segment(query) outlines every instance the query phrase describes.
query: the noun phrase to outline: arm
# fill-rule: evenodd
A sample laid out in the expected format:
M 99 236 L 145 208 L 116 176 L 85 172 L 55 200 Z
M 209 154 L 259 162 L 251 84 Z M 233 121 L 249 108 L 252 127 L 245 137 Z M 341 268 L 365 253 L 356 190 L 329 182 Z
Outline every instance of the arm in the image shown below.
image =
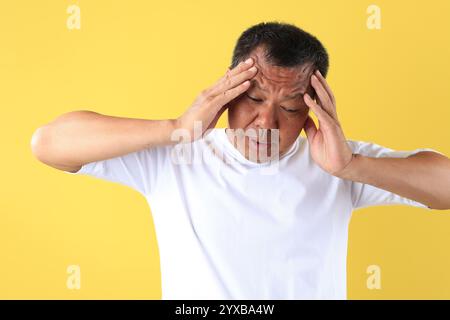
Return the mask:
M 435 152 L 423 151 L 405 158 L 378 158 L 368 157 L 358 154 L 354 154 L 352 159 L 348 166 L 337 175 L 341 178 L 372 185 L 424 204 L 430 208 L 443 210 L 450 209 L 450 161 L 447 157 Z
M 170 136 L 174 126 L 174 120 L 152 120 L 125 118 L 104 115 L 90 111 L 75 111 L 61 115 L 53 121 L 39 128 L 34 132 L 31 142 L 32 151 L 36 158 L 42 162 L 57 169 L 73 172 L 78 171 L 82 165 L 91 162 L 115 157 L 146 148 L 170 143 Z
M 229 102 L 244 92 L 249 88 L 249 80 L 257 73 L 249 68 L 255 63 L 250 58 L 250 61 L 242 62 L 232 70 L 228 70 L 215 84 L 201 93 L 190 108 L 179 118 L 172 120 L 152 120 L 125 118 L 104 115 L 90 111 L 76 111 L 63 114 L 50 123 L 39 128 L 34 133 L 31 140 L 32 151 L 38 160 L 57 169 L 73 172 L 78 171 L 84 164 L 116 157 L 146 148 L 177 143 L 178 140 L 171 139 L 173 131 L 180 129 L 188 133 L 192 140 L 198 139 L 208 130 L 214 127 L 222 113 L 226 110 Z M 203 125 L 198 128 L 197 123 Z
M 308 94 L 304 95 L 304 100 L 319 120 L 319 129 L 309 116 L 305 124 L 305 130 L 308 140 L 312 157 L 319 166 L 328 173 L 338 177 L 372 185 L 426 205 L 433 209 L 450 209 L 450 160 L 446 157 L 435 152 L 423 151 L 405 158 L 378 158 L 368 157 L 358 154 L 353 154 L 346 140 L 340 123 L 337 116 L 336 102 L 330 87 L 319 71 L 311 77 L 311 84 L 315 90 L 317 101 L 313 100 Z

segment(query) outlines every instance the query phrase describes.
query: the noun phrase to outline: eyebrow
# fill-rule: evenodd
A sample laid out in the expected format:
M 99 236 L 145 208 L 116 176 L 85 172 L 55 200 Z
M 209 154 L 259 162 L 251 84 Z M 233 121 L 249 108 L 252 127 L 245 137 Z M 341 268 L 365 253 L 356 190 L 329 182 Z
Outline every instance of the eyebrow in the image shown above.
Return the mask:
M 300 92 L 295 94 L 289 95 L 284 97 L 284 100 L 288 100 L 293 99 L 299 96 L 302 96 L 306 93 L 302 92 Z M 251 83 L 256 87 L 262 91 L 263 91 L 267 92 L 268 91 L 261 87 L 258 81 L 253 79 L 252 81 L 251 79 Z

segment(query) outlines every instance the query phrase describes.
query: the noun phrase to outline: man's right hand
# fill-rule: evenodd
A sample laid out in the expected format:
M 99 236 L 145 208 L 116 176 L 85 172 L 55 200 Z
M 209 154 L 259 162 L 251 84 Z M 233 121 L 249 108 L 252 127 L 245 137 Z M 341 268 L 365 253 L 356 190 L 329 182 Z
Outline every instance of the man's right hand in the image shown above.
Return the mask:
M 226 75 L 219 79 L 215 85 L 203 91 L 190 108 L 180 117 L 176 119 L 156 120 L 129 118 L 104 115 L 92 111 L 82 110 L 65 113 L 49 123 L 38 128 L 34 133 L 31 140 L 32 151 L 36 158 L 42 162 L 57 169 L 73 172 L 77 171 L 86 163 L 112 158 L 147 148 L 166 145 L 175 144 L 172 138 L 175 129 L 187 129 L 194 138 L 194 130 L 196 121 L 202 122 L 202 133 L 197 135 L 202 136 L 207 129 L 214 127 L 229 102 L 244 92 L 249 88 L 249 80 L 256 74 L 256 70 L 250 70 L 254 62 L 248 63 L 242 63 L 232 70 L 228 70 Z
M 241 63 L 231 70 L 228 69 L 225 75 L 218 80 L 214 85 L 201 92 L 192 105 L 186 112 L 175 121 L 175 128 L 188 130 L 191 141 L 201 138 L 207 130 L 214 128 L 218 120 L 222 114 L 228 107 L 228 103 L 247 90 L 250 86 L 250 79 L 254 77 L 257 73 L 257 69 L 254 65 L 254 60 L 250 58 Z M 198 127 L 198 122 L 202 123 L 200 132 L 195 131 Z

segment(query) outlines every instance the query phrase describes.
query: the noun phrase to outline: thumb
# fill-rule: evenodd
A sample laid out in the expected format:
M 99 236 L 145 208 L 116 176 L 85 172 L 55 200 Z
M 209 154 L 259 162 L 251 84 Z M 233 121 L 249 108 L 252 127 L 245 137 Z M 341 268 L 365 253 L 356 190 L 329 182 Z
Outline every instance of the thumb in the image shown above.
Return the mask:
M 305 132 L 309 143 L 311 144 L 314 137 L 317 132 L 317 128 L 312 118 L 308 115 L 304 125 L 304 130 Z
M 220 117 L 227 108 L 228 106 L 226 103 L 219 111 L 211 122 L 207 129 L 211 129 L 215 127 Z

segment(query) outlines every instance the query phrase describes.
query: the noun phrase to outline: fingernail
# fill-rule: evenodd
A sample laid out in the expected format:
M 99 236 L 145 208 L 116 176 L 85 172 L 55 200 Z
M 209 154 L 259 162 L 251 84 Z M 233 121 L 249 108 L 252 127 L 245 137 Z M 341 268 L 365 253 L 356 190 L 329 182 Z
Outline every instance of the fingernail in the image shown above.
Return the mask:
M 248 58 L 245 62 L 245 63 L 250 64 L 252 63 L 252 58 Z
M 322 75 L 319 70 L 318 68 L 317 71 L 316 71 L 318 75 Z
M 258 69 L 254 66 L 249 69 L 249 70 L 253 72 L 257 70 Z

